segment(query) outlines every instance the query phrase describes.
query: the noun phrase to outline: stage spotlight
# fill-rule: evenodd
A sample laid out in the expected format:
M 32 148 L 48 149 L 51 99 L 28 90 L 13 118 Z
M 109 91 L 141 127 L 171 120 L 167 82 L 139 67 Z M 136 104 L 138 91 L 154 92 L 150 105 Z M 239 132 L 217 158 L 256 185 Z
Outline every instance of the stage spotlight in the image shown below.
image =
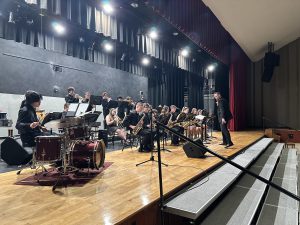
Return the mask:
M 65 27 L 60 24 L 56 22 L 53 22 L 52 25 L 55 31 L 59 34 L 63 34 L 65 31 Z
M 150 59 L 147 57 L 143 57 L 141 62 L 143 62 L 141 63 L 145 66 L 148 66 L 150 63 Z
M 181 55 L 184 57 L 188 57 L 190 53 L 190 52 L 188 48 L 185 48 L 181 50 Z
M 102 6 L 102 7 L 104 11 L 105 12 L 109 14 L 113 13 L 114 9 L 112 5 L 108 2 L 107 1 L 103 3 Z
M 113 45 L 111 43 L 107 42 L 105 43 L 104 43 L 103 47 L 106 52 L 111 52 L 113 49 Z
M 177 32 L 173 32 L 173 36 L 178 36 L 180 34 Z
M 134 2 L 133 1 L 130 5 L 134 8 L 138 8 L 139 7 L 138 3 Z
M 207 69 L 209 72 L 213 72 L 214 71 L 216 66 L 213 64 L 212 64 L 208 66 Z
M 156 28 L 151 28 L 149 32 L 149 37 L 152 39 L 157 39 L 158 37 L 158 33 Z

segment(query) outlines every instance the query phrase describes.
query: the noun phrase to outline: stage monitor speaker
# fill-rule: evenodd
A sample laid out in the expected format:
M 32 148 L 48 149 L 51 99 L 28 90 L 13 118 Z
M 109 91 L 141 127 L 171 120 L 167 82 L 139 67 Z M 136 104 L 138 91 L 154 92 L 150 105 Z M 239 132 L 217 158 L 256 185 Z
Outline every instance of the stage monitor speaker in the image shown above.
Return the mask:
M 189 142 L 186 142 L 183 146 L 184 151 L 187 156 L 187 157 L 192 158 L 205 158 L 205 156 L 206 150 L 204 148 L 200 148 Z M 203 146 L 201 139 L 196 139 L 195 142 Z
M 32 158 L 32 148 L 24 148 L 23 149 L 22 144 L 20 139 L 16 139 L 9 137 L 7 137 L 1 144 L 1 158 L 9 165 L 20 165 L 28 163 Z

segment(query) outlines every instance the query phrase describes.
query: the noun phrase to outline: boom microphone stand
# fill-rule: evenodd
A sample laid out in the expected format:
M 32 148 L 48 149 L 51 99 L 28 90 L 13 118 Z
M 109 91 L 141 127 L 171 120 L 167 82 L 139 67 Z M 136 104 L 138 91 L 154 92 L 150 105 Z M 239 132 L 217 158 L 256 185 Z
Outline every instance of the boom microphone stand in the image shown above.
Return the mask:
M 157 162 L 159 161 L 155 160 L 153 153 L 153 148 L 154 144 L 153 139 L 153 127 L 152 112 L 152 108 L 150 111 L 150 123 L 151 139 L 151 154 L 150 159 L 137 164 L 135 165 L 138 166 L 144 164 L 148 162 Z M 156 131 L 157 137 L 157 139 L 160 140 L 159 125 L 157 128 L 157 133 Z M 169 166 L 166 164 L 161 162 L 164 166 Z

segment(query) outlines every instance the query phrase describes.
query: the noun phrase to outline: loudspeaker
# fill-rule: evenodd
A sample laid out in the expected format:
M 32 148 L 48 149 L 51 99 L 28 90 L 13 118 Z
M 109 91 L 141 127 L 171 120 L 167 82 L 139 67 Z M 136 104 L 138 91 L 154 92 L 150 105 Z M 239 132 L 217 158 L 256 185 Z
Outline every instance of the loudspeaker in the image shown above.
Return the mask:
M 279 66 L 280 62 L 280 57 L 279 55 L 272 52 L 267 52 L 266 54 L 265 52 L 264 63 L 264 71 L 262 77 L 262 81 L 265 82 L 270 82 L 271 79 L 273 75 L 274 69 L 274 67 Z
M 197 146 L 196 146 L 189 142 L 186 142 L 183 146 L 184 151 L 187 156 L 187 157 L 192 158 L 205 158 L 205 156 L 206 150 L 204 148 L 200 148 Z M 201 139 L 196 139 L 195 142 L 203 146 Z
M 106 130 L 99 130 L 98 137 L 99 141 L 100 140 L 102 139 L 104 142 L 107 148 L 108 144 L 108 131 Z
M 27 164 L 32 158 L 32 148 L 24 148 L 22 147 L 22 143 L 20 139 L 17 140 L 13 138 L 9 137 L 8 137 L 2 142 L 1 147 L 1 158 L 9 165 L 18 165 Z

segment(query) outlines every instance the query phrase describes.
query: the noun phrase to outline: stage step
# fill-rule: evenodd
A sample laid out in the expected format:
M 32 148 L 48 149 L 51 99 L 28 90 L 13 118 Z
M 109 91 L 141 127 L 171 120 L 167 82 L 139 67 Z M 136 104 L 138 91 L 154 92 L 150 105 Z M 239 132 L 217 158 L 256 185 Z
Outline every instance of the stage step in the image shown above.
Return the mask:
M 283 225 L 281 224 L 289 225 L 298 224 L 299 220 L 298 215 L 299 207 L 299 203 L 295 200 L 282 193 L 281 193 L 273 188 L 270 188 L 269 190 L 257 223 L 259 225 L 269 225 L 274 224 Z M 272 181 L 282 187 L 297 195 L 298 193 L 297 187 L 298 179 L 298 173 L 297 169 L 298 165 L 297 154 L 297 149 L 289 149 L 283 153 L 279 163 L 277 167 Z
M 201 223 L 201 225 L 213 225 L 218 224 L 237 225 L 235 224 L 243 225 L 247 225 L 251 224 L 267 187 L 266 184 L 256 179 L 249 175 L 244 174 L 241 178 L 226 195 L 204 219 Z M 269 180 L 275 168 L 283 148 L 284 144 L 279 144 L 273 143 L 259 158 L 251 167 L 250 170 L 255 173 Z
M 191 219 L 196 220 L 221 194 L 240 176 L 242 172 L 238 169 L 226 163 L 208 176 L 202 179 L 196 183 L 187 190 L 168 201 L 165 205 L 164 211 L 168 213 L 177 215 Z M 244 153 L 240 154 L 232 160 L 242 166 L 247 167 L 272 143 L 273 139 L 271 138 L 263 138 L 247 149 Z

